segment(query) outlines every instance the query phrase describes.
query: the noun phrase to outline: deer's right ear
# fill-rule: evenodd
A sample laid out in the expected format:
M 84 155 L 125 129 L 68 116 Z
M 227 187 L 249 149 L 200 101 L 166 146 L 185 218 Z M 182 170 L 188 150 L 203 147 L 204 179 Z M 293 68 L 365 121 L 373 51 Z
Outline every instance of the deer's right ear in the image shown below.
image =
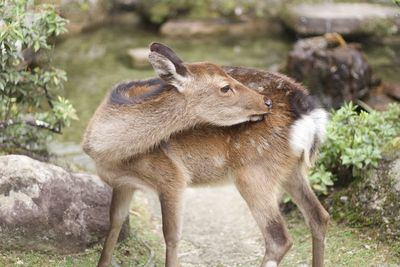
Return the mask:
M 185 81 L 189 77 L 187 68 L 184 65 L 182 61 L 171 49 L 164 45 L 159 43 L 151 43 L 150 48 L 149 61 L 160 78 L 164 80 L 165 82 L 174 86 L 182 93 L 185 89 Z

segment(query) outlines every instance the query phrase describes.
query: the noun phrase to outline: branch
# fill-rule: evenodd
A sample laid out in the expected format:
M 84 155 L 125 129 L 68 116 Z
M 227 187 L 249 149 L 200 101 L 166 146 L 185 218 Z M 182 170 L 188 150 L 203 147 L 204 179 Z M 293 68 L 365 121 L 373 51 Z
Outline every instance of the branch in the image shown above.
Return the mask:
M 32 119 L 27 119 L 20 121 L 14 121 L 10 119 L 7 121 L 0 121 L 0 130 L 4 129 L 10 126 L 17 125 L 25 124 L 28 125 L 42 129 L 45 129 L 52 132 L 59 134 L 62 134 L 60 125 L 58 125 L 55 127 L 54 127 L 50 124 L 44 121 Z

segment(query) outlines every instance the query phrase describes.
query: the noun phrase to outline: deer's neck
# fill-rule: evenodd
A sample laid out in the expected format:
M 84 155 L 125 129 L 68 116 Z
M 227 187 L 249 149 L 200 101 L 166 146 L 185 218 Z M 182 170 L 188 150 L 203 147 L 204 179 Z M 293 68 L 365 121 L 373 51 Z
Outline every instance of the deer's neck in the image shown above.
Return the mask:
M 160 116 L 161 120 L 160 123 L 167 129 L 171 129 L 171 131 L 181 130 L 185 128 L 191 127 L 194 122 L 195 124 L 197 120 L 192 110 L 190 110 L 188 102 L 182 94 L 178 93 L 174 90 L 169 91 L 155 107 L 154 111 L 156 114 L 160 114 L 157 112 L 161 112 L 162 116 Z
M 157 144 L 162 141 L 168 139 L 173 134 L 192 127 L 199 122 L 197 118 L 189 106 L 188 102 L 183 95 L 174 90 L 170 90 L 165 92 L 155 101 L 150 100 L 149 107 L 145 112 L 145 116 L 147 133 L 150 142 Z

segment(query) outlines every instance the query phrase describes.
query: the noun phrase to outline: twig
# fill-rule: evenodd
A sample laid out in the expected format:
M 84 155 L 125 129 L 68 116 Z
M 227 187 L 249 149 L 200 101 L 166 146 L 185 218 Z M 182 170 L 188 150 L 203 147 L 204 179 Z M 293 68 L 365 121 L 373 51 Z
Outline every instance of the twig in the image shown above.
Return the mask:
M 0 130 L 4 129 L 10 126 L 17 125 L 25 124 L 28 125 L 43 129 L 45 129 L 58 134 L 62 134 L 60 125 L 57 125 L 57 127 L 54 127 L 50 124 L 44 121 L 31 119 L 27 119 L 20 121 L 14 121 L 10 119 L 7 121 L 0 121 Z
M 362 108 L 369 113 L 371 113 L 373 110 L 373 108 L 369 106 L 369 105 L 362 101 L 358 99 L 356 100 L 356 104 L 360 106 Z
M 51 109 L 53 110 L 54 104 L 53 106 L 52 99 L 52 98 L 49 93 L 46 86 L 43 86 L 43 90 L 44 90 L 47 101 Z

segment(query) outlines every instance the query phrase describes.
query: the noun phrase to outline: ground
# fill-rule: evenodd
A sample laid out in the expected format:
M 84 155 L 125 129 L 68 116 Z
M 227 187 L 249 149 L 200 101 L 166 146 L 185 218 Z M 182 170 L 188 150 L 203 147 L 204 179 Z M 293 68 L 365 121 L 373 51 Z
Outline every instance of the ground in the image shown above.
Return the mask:
M 179 255 L 183 267 L 240 267 L 259 266 L 263 251 L 263 243 L 260 233 L 243 200 L 232 186 L 225 186 L 214 188 L 199 188 L 187 190 L 183 234 Z M 162 240 L 159 208 L 156 199 L 140 193 L 136 197 L 132 206 L 131 217 L 132 234 L 129 239 L 120 244 L 115 255 L 121 267 L 134 266 L 163 266 L 163 244 Z M 372 239 L 365 232 L 332 222 L 330 226 L 327 242 L 326 267 L 341 266 L 351 267 L 368 266 L 391 267 L 400 266 L 400 259 L 391 254 L 391 248 Z M 99 256 L 100 245 L 79 255 L 61 256 L 48 255 L 31 252 L 0 252 L 0 266 L 58 267 L 65 266 L 71 267 L 75 266 L 79 267 L 94 266 Z M 287 267 L 300 266 L 311 266 L 311 236 L 299 213 L 295 211 L 287 215 L 288 226 L 294 241 L 294 245 L 283 261 L 281 266 Z

